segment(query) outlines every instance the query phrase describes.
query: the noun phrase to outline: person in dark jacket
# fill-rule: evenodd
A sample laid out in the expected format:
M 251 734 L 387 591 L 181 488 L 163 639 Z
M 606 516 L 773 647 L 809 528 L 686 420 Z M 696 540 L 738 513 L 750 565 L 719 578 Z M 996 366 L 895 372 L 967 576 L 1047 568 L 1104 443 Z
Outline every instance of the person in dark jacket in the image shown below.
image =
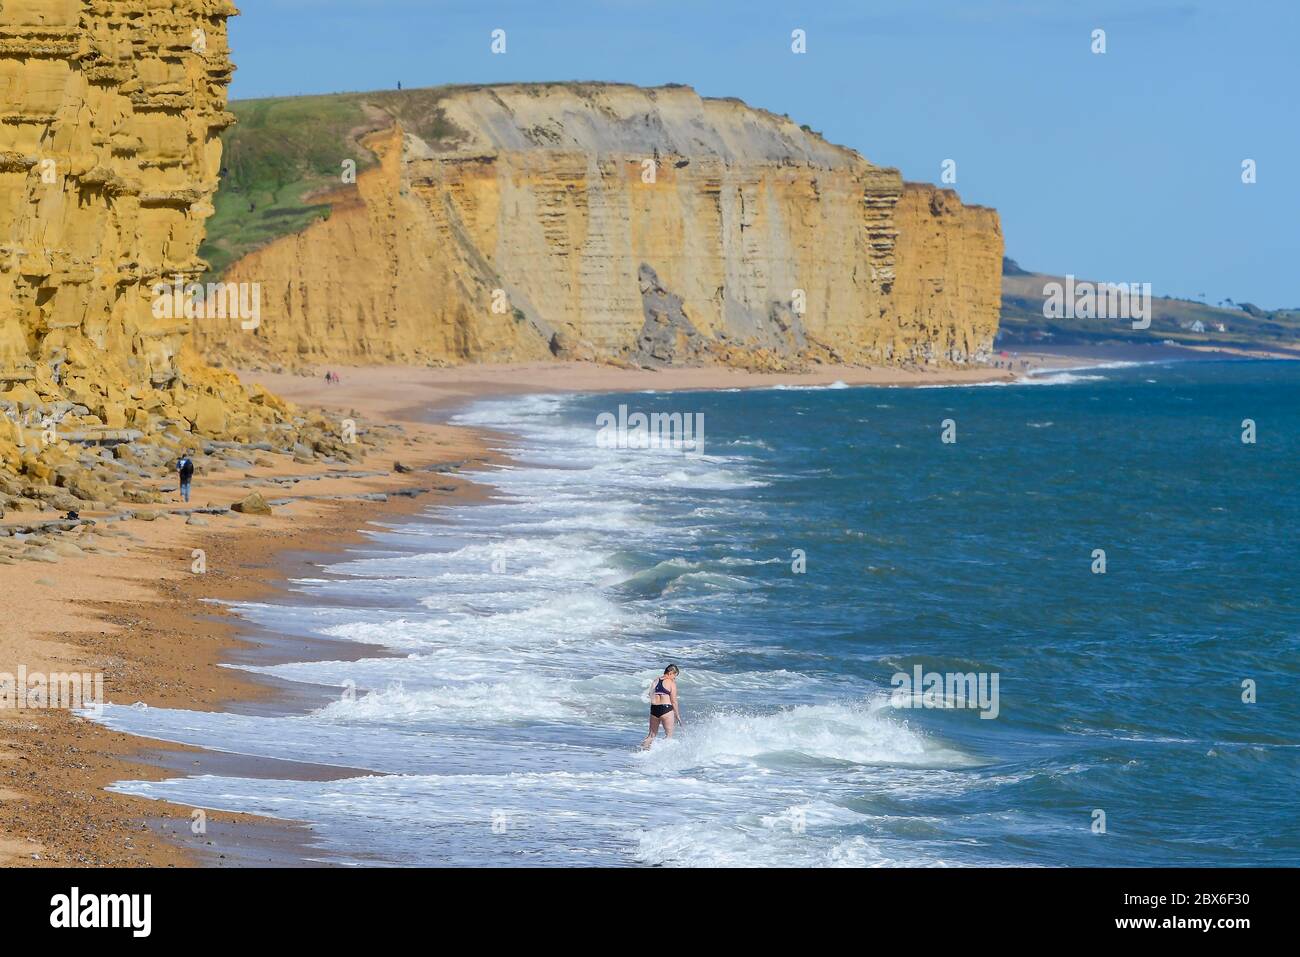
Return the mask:
M 187 450 L 177 463 L 177 468 L 180 481 L 180 494 L 184 502 L 189 502 L 194 468 L 191 451 Z

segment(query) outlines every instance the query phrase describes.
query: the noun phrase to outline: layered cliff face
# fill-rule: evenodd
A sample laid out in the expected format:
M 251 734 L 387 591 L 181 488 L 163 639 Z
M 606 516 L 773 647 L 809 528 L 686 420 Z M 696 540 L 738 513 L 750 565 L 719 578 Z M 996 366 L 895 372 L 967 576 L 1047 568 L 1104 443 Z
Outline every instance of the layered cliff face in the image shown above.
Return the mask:
M 337 192 L 329 218 L 298 234 L 284 238 L 237 262 L 222 278 L 231 283 L 257 283 L 261 291 L 261 322 L 257 330 L 243 330 L 236 321 L 195 324 L 194 338 L 205 354 L 233 361 L 270 357 L 287 365 L 318 360 L 421 363 L 472 357 L 488 362 L 549 356 L 538 330 L 519 322 L 512 309 L 494 312 L 489 301 L 498 282 L 489 266 L 474 257 L 474 248 L 448 235 L 446 224 L 415 201 L 405 180 L 403 135 L 395 128 L 368 136 L 364 144 L 381 159 L 378 167 L 359 176 L 356 189 Z
M 196 255 L 220 172 L 221 131 L 234 120 L 226 110 L 226 90 L 232 70 L 226 45 L 226 18 L 237 11 L 227 0 L 0 0 L 0 388 L 0 509 L 16 495 L 77 486 L 78 446 L 114 429 L 118 440 L 157 437 L 179 445 L 195 433 L 216 438 L 253 439 L 284 418 L 285 408 L 270 396 L 246 394 L 232 375 L 206 367 L 187 343 L 189 319 L 156 308 L 155 285 L 197 278 L 207 267 Z M 22 479 L 4 478 L 4 467 Z
M 444 362 L 526 360 L 555 356 L 655 364 L 709 362 L 764 368 L 793 368 L 811 360 L 862 363 L 916 361 L 964 362 L 991 349 L 1000 297 L 1002 238 L 995 211 L 963 206 L 953 192 L 903 183 L 896 170 L 880 168 L 785 119 L 730 100 L 705 100 L 686 87 L 648 89 L 619 85 L 555 83 L 436 90 L 436 136 L 405 120 L 393 95 L 365 105 L 383 128 L 364 141 L 380 162 L 326 199 L 334 205 L 329 218 L 239 259 L 223 278 L 262 284 L 262 326 L 241 337 L 232 324 L 199 324 L 194 335 L 204 351 L 233 361 L 291 365 L 355 361 Z
M 907 183 L 894 212 L 898 232 L 894 294 L 896 315 L 901 328 L 910 330 L 903 341 L 916 341 L 918 336 L 923 345 L 916 350 L 923 358 L 961 360 L 989 352 L 997 331 L 1001 302 L 1002 238 L 998 213 L 988 208 L 962 205 L 955 192 L 925 184 Z

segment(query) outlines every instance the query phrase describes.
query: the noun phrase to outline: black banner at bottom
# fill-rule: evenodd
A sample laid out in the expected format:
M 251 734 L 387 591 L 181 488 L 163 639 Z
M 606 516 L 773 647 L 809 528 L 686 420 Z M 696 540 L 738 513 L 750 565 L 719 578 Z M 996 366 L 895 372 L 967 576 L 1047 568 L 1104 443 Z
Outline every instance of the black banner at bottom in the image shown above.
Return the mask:
M 457 922 L 457 936 L 475 933 L 469 916 L 487 916 L 480 933 L 494 944 L 513 937 L 536 946 L 540 926 L 564 926 L 566 945 L 598 930 L 605 943 L 609 921 L 625 921 L 632 932 L 655 920 L 671 919 L 675 933 L 717 933 L 723 921 L 733 944 L 750 938 L 766 944 L 775 919 L 816 939 L 819 927 L 836 936 L 855 925 L 879 942 L 890 925 L 914 942 L 916 933 L 946 944 L 974 940 L 964 933 L 1048 930 L 1069 940 L 1127 936 L 1184 940 L 1195 935 L 1228 945 L 1255 930 L 1283 930 L 1281 911 L 1297 872 L 1279 869 L 1049 869 L 815 871 L 539 870 L 339 869 L 289 870 L 23 870 L 0 871 L 0 905 L 12 941 L 43 935 L 130 944 L 152 942 L 267 943 L 280 936 L 295 944 L 373 942 L 376 934 L 428 932 L 430 923 Z

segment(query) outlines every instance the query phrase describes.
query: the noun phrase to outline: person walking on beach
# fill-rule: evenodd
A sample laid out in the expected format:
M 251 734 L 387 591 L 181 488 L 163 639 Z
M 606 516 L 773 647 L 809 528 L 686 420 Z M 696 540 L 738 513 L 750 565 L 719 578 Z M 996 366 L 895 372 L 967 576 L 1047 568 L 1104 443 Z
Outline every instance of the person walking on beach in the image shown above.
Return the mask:
M 177 461 L 177 467 L 180 483 L 180 494 L 183 501 L 188 503 L 190 499 L 191 486 L 194 470 L 191 450 L 186 450 L 182 457 Z
M 649 733 L 640 745 L 642 750 L 649 748 L 655 739 L 661 724 L 664 729 L 666 738 L 671 738 L 677 725 L 681 723 L 682 719 L 675 680 L 681 671 L 676 664 L 669 664 L 661 677 L 657 678 L 650 692 L 650 706 Z

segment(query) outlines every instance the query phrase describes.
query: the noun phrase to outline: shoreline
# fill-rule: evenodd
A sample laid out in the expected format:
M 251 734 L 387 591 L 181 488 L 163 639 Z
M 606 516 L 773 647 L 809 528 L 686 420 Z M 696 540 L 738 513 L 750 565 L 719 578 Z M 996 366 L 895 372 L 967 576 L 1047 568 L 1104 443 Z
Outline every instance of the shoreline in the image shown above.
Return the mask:
M 345 385 L 326 387 L 319 381 L 326 367 L 311 371 L 238 370 L 242 382 L 261 385 L 287 400 L 301 405 L 326 404 L 337 394 L 365 402 L 370 412 L 404 423 L 445 421 L 452 409 L 479 399 L 512 395 L 574 393 L 689 392 L 819 387 L 926 387 L 1014 383 L 1041 374 L 1059 371 L 1081 371 L 1124 363 L 1142 364 L 1187 361 L 1300 361 L 1288 355 L 1158 345 L 1117 344 L 1094 346 L 1009 346 L 998 359 L 1015 367 L 987 365 L 944 368 L 917 366 L 824 366 L 812 371 L 783 373 L 755 372 L 723 367 L 625 368 L 586 362 L 515 363 L 442 367 L 402 366 L 329 366 L 332 371 L 345 373 Z M 409 394 L 407 398 L 393 399 L 395 389 Z
M 260 638 L 228 603 L 287 594 L 284 585 L 312 560 L 328 558 L 363 540 L 370 524 L 423 511 L 429 504 L 473 501 L 485 490 L 443 468 L 492 461 L 490 432 L 445 424 L 455 407 L 486 397 L 540 393 L 682 391 L 793 386 L 929 386 L 1017 380 L 1025 374 L 1003 369 L 943 370 L 829 368 L 809 375 L 748 373 L 718 369 L 628 370 L 583 364 L 436 368 L 343 367 L 343 383 L 326 387 L 317 377 L 241 372 L 245 384 L 260 383 L 300 406 L 334 408 L 406 433 L 349 471 L 373 471 L 366 478 L 336 477 L 322 467 L 302 476 L 307 489 L 266 519 L 230 514 L 195 528 L 175 519 L 121 522 L 133 538 L 120 540 L 125 554 L 89 554 L 46 566 L 28 562 L 5 568 L 15 575 L 17 629 L 4 641 L 0 672 L 10 660 L 23 660 L 31 670 L 103 670 L 108 700 L 204 710 L 267 708 L 283 714 L 306 704 L 308 691 L 222 666 L 235 655 L 262 658 L 299 639 L 284 636 Z M 314 863 L 308 828 L 300 822 L 208 811 L 208 834 L 200 839 L 189 834 L 189 808 L 106 792 L 104 787 L 127 778 L 154 780 L 213 767 L 257 777 L 276 761 L 123 735 L 68 712 L 0 712 L 0 769 L 23 768 L 0 783 L 0 865 L 278 866 Z M 1033 371 L 1087 368 L 1080 356 L 1020 353 L 1033 359 Z M 189 553 L 192 548 L 204 548 L 211 567 L 207 576 L 189 574 Z M 295 774 L 358 773 L 353 769 L 301 764 Z M 196 502 L 238 485 L 196 487 Z M 417 471 L 392 472 L 395 458 Z M 50 614 L 49 598 L 61 606 Z
M 454 473 L 465 464 L 491 461 L 491 455 L 474 430 L 402 422 L 406 438 L 373 452 L 341 477 L 324 466 L 290 468 L 286 460 L 244 473 L 259 481 L 270 473 L 300 477 L 290 492 L 266 492 L 273 515 L 202 515 L 202 527 L 168 513 L 189 511 L 175 503 L 150 509 L 150 519 L 99 520 L 94 548 L 51 564 L 30 561 L 4 566 L 10 629 L 0 644 L 0 671 L 103 673 L 105 696 L 111 702 L 210 711 L 294 701 L 275 682 L 221 665 L 260 643 L 227 603 L 282 594 L 282 585 L 301 565 L 292 555 L 329 556 L 363 540 L 370 525 L 420 510 L 431 501 L 472 500 L 478 488 Z M 0 710 L 0 784 L 0 864 L 8 866 L 170 866 L 308 863 L 309 838 L 301 824 L 235 813 L 207 812 L 207 835 L 190 835 L 191 809 L 112 793 L 103 789 L 126 778 L 157 780 L 183 769 L 194 774 L 213 761 L 235 762 L 242 774 L 264 761 L 119 733 L 65 709 Z M 198 476 L 192 503 L 237 501 L 249 492 L 242 481 L 208 482 Z M 191 572 L 193 549 L 205 551 L 206 575 Z M 394 459 L 413 471 L 392 472 Z

